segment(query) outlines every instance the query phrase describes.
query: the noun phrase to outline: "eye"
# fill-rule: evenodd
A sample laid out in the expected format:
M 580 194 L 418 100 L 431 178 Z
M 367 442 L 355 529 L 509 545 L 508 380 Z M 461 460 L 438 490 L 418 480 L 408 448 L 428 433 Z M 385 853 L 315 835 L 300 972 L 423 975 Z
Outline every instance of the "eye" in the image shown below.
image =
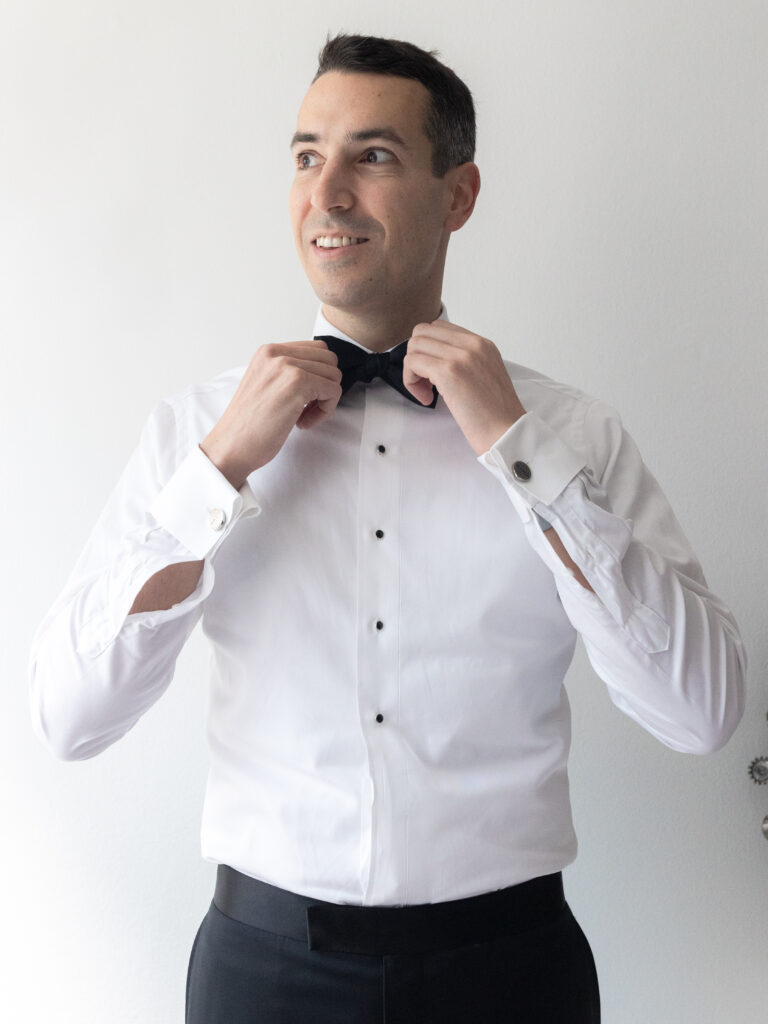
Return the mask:
M 301 170 L 312 168 L 317 165 L 318 159 L 317 154 L 310 152 L 302 152 L 296 155 L 297 168 Z
M 394 156 L 389 150 L 376 148 L 378 149 L 371 149 L 366 151 L 362 158 L 362 162 L 369 164 L 378 164 L 390 162 L 394 160 Z

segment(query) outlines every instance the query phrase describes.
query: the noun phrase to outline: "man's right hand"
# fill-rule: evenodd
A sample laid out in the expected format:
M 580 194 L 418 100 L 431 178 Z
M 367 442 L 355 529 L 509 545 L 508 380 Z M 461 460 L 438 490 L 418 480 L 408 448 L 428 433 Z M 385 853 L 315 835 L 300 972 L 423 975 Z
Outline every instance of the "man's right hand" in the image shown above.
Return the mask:
M 331 415 L 341 396 L 341 376 L 335 353 L 330 352 L 323 341 L 315 340 L 263 345 L 257 349 L 231 401 L 218 422 L 200 445 L 205 454 L 236 489 L 240 488 L 249 474 L 269 462 L 277 455 L 293 427 L 311 427 Z

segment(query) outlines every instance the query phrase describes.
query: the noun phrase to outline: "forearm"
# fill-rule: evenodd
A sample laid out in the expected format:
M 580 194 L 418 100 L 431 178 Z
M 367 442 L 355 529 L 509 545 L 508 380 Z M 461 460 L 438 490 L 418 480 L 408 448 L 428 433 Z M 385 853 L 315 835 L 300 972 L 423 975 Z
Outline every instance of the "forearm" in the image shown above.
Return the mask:
M 593 592 L 592 588 L 581 570 L 568 553 L 562 540 L 553 526 L 545 531 L 545 536 L 557 556 L 566 568 L 570 571 L 581 586 L 587 590 Z
M 198 584 L 203 570 L 204 560 L 199 560 L 170 565 L 151 576 L 138 593 L 129 611 L 130 615 L 153 611 L 167 610 L 183 601 L 193 593 Z

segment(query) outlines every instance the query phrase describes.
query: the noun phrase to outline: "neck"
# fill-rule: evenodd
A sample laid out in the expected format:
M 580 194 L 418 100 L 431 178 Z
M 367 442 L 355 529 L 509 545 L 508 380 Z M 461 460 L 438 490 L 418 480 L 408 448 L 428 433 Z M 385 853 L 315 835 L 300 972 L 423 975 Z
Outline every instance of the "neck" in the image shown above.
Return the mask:
M 374 312 L 356 312 L 323 305 L 322 312 L 328 322 L 366 348 L 374 352 L 382 352 L 391 348 L 409 338 L 414 326 L 419 323 L 428 323 L 437 319 L 441 311 L 441 303 L 438 299 L 423 303 L 406 310 L 400 309 Z

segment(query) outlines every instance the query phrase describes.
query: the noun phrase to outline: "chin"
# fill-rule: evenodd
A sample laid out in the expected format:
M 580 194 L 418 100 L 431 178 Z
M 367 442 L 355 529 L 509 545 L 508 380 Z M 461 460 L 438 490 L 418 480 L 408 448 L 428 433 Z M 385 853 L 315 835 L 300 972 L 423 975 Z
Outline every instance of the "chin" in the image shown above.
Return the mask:
M 369 288 L 361 289 L 334 287 L 326 281 L 319 282 L 310 281 L 314 292 L 319 301 L 328 307 L 351 312 L 357 309 L 362 309 L 369 305 L 375 291 Z

